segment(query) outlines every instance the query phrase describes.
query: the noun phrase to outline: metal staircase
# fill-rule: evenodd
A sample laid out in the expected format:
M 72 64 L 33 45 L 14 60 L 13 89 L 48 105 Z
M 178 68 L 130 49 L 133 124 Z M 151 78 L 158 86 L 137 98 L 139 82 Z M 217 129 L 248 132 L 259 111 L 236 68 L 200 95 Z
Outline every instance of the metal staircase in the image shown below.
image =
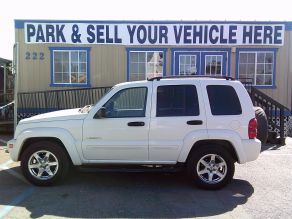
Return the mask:
M 285 143 L 285 114 L 288 113 L 291 115 L 291 110 L 278 102 L 258 89 L 253 86 L 252 79 L 248 78 L 240 78 L 239 80 L 244 84 L 246 88 L 249 93 L 254 106 L 257 106 L 263 108 L 267 116 L 269 128 L 269 137 L 273 142 L 270 143 L 276 143 L 282 145 L 286 144 Z
M 275 142 L 280 144 L 281 145 L 285 145 L 285 112 L 290 112 L 290 109 L 289 109 L 273 99 L 258 89 L 254 87 L 251 87 L 250 95 L 254 105 L 263 108 L 267 116 L 269 126 L 271 130 L 273 131 L 269 132 L 270 137 L 272 134 L 275 139 L 279 133 L 279 142 Z

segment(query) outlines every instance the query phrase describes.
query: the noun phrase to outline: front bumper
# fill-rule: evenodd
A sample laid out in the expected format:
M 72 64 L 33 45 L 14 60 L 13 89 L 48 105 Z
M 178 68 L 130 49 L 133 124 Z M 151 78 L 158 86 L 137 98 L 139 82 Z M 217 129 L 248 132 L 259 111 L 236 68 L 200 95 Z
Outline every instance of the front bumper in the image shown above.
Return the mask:
M 7 148 L 11 158 L 14 161 L 18 161 L 18 151 L 16 147 L 16 140 L 14 139 L 10 140 L 7 143 Z

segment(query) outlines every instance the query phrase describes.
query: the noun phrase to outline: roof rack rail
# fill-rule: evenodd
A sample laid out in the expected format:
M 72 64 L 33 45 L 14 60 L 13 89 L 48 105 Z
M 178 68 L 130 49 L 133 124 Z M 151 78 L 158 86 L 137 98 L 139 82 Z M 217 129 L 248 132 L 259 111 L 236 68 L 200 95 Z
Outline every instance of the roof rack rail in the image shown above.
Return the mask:
M 149 81 L 153 81 L 156 80 L 158 81 L 162 79 L 167 79 L 184 78 L 214 78 L 221 79 L 232 80 L 236 80 L 233 77 L 229 76 L 217 76 L 201 75 L 180 75 L 175 76 L 159 76 L 151 78 L 146 79 Z
M 147 81 L 152 81 L 157 80 L 158 81 L 163 78 L 166 78 L 161 76 L 155 76 L 157 77 L 147 78 Z

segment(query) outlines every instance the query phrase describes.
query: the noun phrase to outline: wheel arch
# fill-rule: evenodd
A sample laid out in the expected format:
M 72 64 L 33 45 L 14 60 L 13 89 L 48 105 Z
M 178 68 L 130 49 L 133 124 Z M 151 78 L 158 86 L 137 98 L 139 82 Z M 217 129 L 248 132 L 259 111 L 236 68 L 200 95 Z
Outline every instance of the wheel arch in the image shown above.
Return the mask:
M 57 143 L 62 149 L 63 147 L 64 152 L 66 153 L 67 157 L 71 164 L 73 164 L 72 160 L 65 146 L 61 140 L 59 138 L 55 137 L 32 137 L 25 139 L 25 140 L 22 145 L 19 155 L 18 160 L 21 160 L 23 153 L 31 144 L 38 142 L 46 141 L 48 142 Z
M 20 160 L 22 154 L 26 148 L 33 143 L 37 142 L 38 141 L 49 141 L 58 143 L 65 151 L 68 156 L 70 161 L 75 165 L 81 165 L 82 163 L 80 156 L 76 147 L 76 142 L 75 140 L 69 132 L 63 129 L 59 128 L 38 128 L 36 129 L 29 129 L 24 131 L 17 137 L 16 142 L 16 147 L 20 149 L 18 149 L 18 154 L 14 157 L 18 160 Z
M 234 131 L 228 130 L 209 129 L 208 131 L 202 132 L 193 132 L 186 136 L 183 142 L 183 145 L 178 158 L 178 162 L 182 162 L 182 163 L 186 162 L 189 155 L 191 151 L 197 149 L 195 148 L 201 147 L 205 145 L 213 145 L 217 147 L 223 147 L 230 152 L 236 162 L 240 163 L 244 163 L 246 159 L 246 153 L 245 155 L 244 145 L 242 144 L 242 140 L 240 135 Z
M 231 142 L 227 141 L 228 140 L 214 139 L 210 139 L 206 140 L 200 140 L 194 143 L 191 149 L 188 154 L 186 161 L 187 162 L 190 157 L 190 153 L 191 154 L 194 152 L 192 151 L 199 150 L 201 146 L 202 147 L 203 147 L 207 145 L 211 145 L 215 147 L 222 147 L 228 152 L 229 152 L 234 160 L 234 161 L 238 162 L 239 160 L 239 158 L 234 147 Z

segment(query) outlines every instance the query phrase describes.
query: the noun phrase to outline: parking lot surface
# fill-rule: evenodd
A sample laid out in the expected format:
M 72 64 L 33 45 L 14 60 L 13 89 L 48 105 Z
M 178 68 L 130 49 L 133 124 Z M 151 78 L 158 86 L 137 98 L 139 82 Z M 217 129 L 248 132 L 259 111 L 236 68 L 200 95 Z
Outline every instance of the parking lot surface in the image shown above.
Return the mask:
M 292 139 L 286 139 L 286 145 L 281 147 L 271 145 L 263 147 L 263 151 L 256 161 L 242 165 L 236 165 L 235 177 L 231 184 L 219 191 L 206 191 L 198 189 L 191 184 L 183 173 L 86 173 L 73 170 L 63 184 L 53 187 L 35 187 L 26 182 L 22 176 L 18 163 L 12 162 L 4 148 L 0 146 L 0 218 L 97 218 L 101 217 L 110 218 L 180 218 L 184 217 L 237 218 L 292 218 L 292 176 L 291 172 L 292 154 Z

